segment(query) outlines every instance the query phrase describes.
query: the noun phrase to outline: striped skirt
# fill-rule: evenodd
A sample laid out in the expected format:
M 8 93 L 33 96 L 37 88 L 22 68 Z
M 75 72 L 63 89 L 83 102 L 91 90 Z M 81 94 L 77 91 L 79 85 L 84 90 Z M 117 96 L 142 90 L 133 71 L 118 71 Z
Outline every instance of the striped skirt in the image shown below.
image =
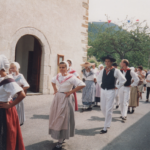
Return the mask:
M 68 97 L 64 97 L 67 95 L 63 93 L 56 93 L 56 94 L 53 100 L 50 111 L 49 122 L 49 133 L 51 136 L 53 138 L 57 140 L 62 139 L 69 139 L 69 137 L 73 137 L 74 136 L 75 128 L 75 124 L 74 111 L 75 105 L 74 98 L 73 94 Z
M 85 82 L 86 86 L 83 88 L 82 97 L 82 101 L 83 105 L 92 105 L 94 103 L 95 99 L 95 82 L 94 81 L 90 81 L 86 80 Z
M 0 150 L 25 150 L 25 149 L 22 136 L 21 131 L 21 130 L 18 117 L 17 112 L 15 107 L 11 107 L 13 108 L 5 109 L 0 108 Z

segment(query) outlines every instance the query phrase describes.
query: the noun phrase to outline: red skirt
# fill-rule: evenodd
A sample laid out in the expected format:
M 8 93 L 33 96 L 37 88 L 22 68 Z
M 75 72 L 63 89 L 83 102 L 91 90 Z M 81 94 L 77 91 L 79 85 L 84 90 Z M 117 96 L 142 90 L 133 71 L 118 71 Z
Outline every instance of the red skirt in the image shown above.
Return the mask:
M 6 134 L 6 150 L 25 150 L 25 149 L 22 136 L 21 130 L 18 117 L 17 112 L 15 106 L 14 107 L 7 109 L 5 109 L 5 115 L 6 116 L 2 117 L 7 119 L 0 120 L 0 121 L 4 121 L 2 122 L 7 121 L 5 122 L 7 127 L 6 129 L 6 133 L 3 134 Z
M 72 94 L 74 94 L 75 102 L 75 111 L 78 111 L 78 105 L 76 92 L 74 93 Z

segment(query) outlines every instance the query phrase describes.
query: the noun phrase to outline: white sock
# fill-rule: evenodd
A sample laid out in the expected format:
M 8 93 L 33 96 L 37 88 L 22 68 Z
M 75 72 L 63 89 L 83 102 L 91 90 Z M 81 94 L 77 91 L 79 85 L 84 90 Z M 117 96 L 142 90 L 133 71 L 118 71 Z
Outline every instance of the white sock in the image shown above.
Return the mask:
M 107 127 L 104 127 L 103 130 L 106 131 L 107 129 Z

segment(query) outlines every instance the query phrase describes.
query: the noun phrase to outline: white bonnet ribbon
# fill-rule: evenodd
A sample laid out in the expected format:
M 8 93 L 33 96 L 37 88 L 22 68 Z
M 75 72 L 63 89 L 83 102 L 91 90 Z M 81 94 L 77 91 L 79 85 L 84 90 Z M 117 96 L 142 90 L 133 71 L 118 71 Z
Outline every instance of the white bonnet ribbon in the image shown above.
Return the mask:
M 6 71 L 9 69 L 10 65 L 8 60 L 6 56 L 4 55 L 0 55 L 0 70 L 4 69 Z
M 16 68 L 18 72 L 20 68 L 20 64 L 17 62 L 13 62 L 12 65 L 13 63 L 16 67 Z
M 61 61 L 64 62 L 66 65 L 67 67 L 67 71 L 69 69 L 69 65 L 67 61 Z

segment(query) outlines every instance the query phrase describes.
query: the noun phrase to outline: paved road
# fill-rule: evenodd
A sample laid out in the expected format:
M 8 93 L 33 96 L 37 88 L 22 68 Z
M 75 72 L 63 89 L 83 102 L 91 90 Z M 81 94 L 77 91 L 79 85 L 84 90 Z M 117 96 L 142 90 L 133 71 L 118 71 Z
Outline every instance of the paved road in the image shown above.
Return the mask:
M 100 135 L 99 132 L 102 128 L 104 124 L 104 118 L 100 109 L 96 108 L 95 107 L 93 111 L 89 112 L 80 113 L 79 111 L 75 113 L 76 123 L 76 134 L 74 138 L 69 138 L 71 139 L 66 141 L 63 145 L 63 150 L 150 150 L 150 103 L 146 104 L 145 99 L 140 101 L 140 106 L 136 109 L 134 114 L 128 115 L 128 119 L 126 123 L 122 123 L 120 119 L 120 110 L 114 110 L 113 115 L 113 119 L 111 127 L 108 131 L 108 133 L 104 135 Z M 48 127 L 49 111 L 51 103 L 52 103 L 53 95 L 40 95 L 38 96 L 29 96 L 24 100 L 25 104 L 25 110 L 26 120 L 25 124 L 21 127 L 26 148 L 26 150 L 52 150 L 52 147 L 54 147 L 57 141 L 52 139 L 48 133 Z M 80 108 L 82 103 L 81 100 L 81 93 L 78 93 L 79 106 Z M 142 96 L 145 97 L 145 94 Z

